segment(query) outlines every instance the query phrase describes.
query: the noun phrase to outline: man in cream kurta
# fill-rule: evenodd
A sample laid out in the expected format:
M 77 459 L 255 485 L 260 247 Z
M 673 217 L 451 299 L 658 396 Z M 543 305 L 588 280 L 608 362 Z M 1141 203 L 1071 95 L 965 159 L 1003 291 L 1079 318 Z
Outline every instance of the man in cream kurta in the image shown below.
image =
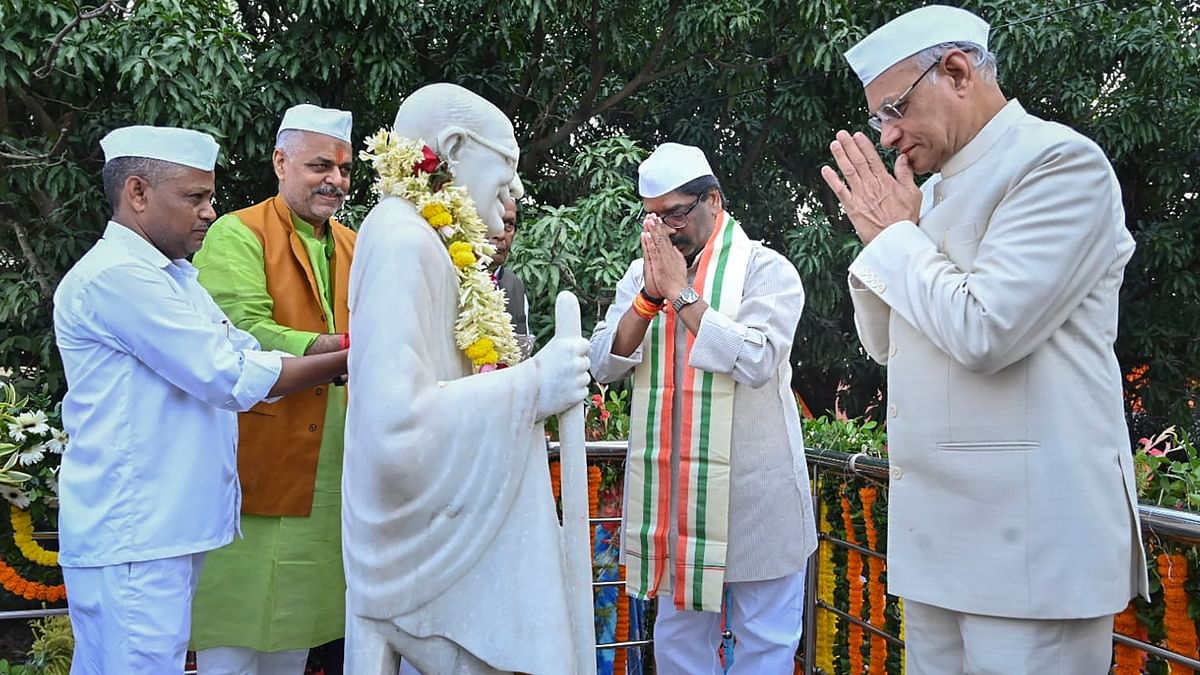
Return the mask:
M 728 375 L 734 382 L 727 516 L 728 539 L 724 564 L 730 627 L 736 637 L 733 673 L 789 673 L 801 631 L 804 569 L 817 541 L 797 405 L 790 391 L 789 353 L 804 301 L 803 286 L 794 265 L 774 251 L 752 241 L 745 270 L 740 304 L 732 318 L 699 300 L 662 310 L 676 313 L 673 368 L 676 382 L 684 382 L 687 371 Z M 660 271 L 657 283 L 646 274 L 645 258 L 634 260 L 617 286 L 615 299 L 591 338 L 592 375 L 603 384 L 619 380 L 648 360 L 648 321 L 631 308 L 640 294 L 649 293 L 664 305 L 679 298 L 694 279 L 715 224 L 728 217 L 720 187 L 701 149 L 667 142 L 639 167 L 639 189 L 652 222 L 644 226 L 658 236 L 644 235 L 643 248 L 654 261 L 676 256 L 678 280 L 672 285 Z M 655 626 L 655 654 L 657 673 L 719 673 L 720 612 L 676 608 L 673 575 L 667 572 L 657 586 L 658 616 Z M 670 509 L 665 570 L 674 570 L 677 556 L 682 386 L 673 394 L 672 447 L 663 449 L 670 457 Z M 627 462 L 623 555 L 628 569 L 634 564 L 628 557 L 630 505 L 632 485 L 628 474 L 636 458 Z M 695 336 L 689 363 L 682 356 L 690 336 Z
M 840 132 L 831 148 L 845 182 L 828 166 L 823 172 L 866 246 L 850 267 L 849 281 L 861 342 L 871 357 L 888 367 L 888 422 L 890 459 L 888 591 L 905 599 L 908 672 L 1096 675 L 1109 672 L 1112 616 L 1147 587 L 1117 361 L 1114 354 L 1119 286 L 1134 245 L 1124 223 L 1119 184 L 1104 154 L 1093 142 L 1066 127 L 1031 116 L 1015 101 L 1006 101 L 995 81 L 994 60 L 986 50 L 988 25 L 964 10 L 934 6 L 908 13 L 881 28 L 846 54 L 863 83 L 883 145 L 901 150 L 893 178 L 865 135 Z M 917 189 L 913 173 L 940 172 Z

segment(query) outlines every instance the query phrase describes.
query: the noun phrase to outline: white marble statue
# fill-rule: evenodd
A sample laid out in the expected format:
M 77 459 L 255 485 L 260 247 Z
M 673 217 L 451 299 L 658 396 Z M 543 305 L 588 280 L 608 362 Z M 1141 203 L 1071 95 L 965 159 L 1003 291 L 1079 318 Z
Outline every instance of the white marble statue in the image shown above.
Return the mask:
M 409 201 L 386 195 L 367 217 L 360 231 L 350 280 L 351 348 L 349 374 L 351 386 L 343 483 L 343 541 L 347 586 L 346 672 L 355 675 L 395 675 L 400 653 L 425 675 L 517 672 L 550 675 L 594 672 L 594 641 L 577 637 L 591 633 L 572 626 L 565 581 L 563 544 L 550 486 L 542 420 L 573 406 L 587 396 L 588 342 L 578 336 L 558 336 L 530 360 L 510 368 L 476 375 L 454 340 L 458 288 L 455 269 L 440 238 Z M 518 151 L 511 122 L 488 101 L 453 84 L 433 84 L 416 91 L 400 105 L 393 133 L 424 141 L 450 164 L 455 184 L 467 187 L 491 233 L 502 232 L 503 198 L 522 193 L 516 174 Z

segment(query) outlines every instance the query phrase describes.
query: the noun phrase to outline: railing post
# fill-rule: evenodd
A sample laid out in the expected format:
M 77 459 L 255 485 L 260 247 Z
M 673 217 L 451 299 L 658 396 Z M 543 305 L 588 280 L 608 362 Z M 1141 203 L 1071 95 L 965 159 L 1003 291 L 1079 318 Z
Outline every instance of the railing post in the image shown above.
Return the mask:
M 816 640 L 817 584 L 820 556 L 815 552 L 811 555 L 806 567 L 805 592 L 803 624 L 804 655 L 803 666 L 803 675 L 813 675 L 815 671 Z M 822 516 L 822 503 L 819 497 L 820 486 L 819 482 L 821 470 L 818 466 L 812 465 L 811 481 L 813 486 L 812 495 L 813 503 L 812 507 L 815 521 L 819 526 Z M 821 543 L 818 537 L 818 550 Z

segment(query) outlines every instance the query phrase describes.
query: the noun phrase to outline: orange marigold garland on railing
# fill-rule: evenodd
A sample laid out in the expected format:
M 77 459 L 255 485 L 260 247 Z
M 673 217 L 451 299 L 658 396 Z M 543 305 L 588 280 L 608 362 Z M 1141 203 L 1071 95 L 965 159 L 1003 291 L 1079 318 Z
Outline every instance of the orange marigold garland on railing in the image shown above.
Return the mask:
M 882 560 L 873 556 L 867 557 L 868 573 L 869 622 L 877 628 L 884 629 L 886 624 L 885 609 L 886 597 L 881 578 Z M 873 487 L 865 487 L 858 490 L 863 505 L 864 521 L 868 547 L 873 550 L 878 550 L 878 539 L 873 512 L 878 490 Z M 887 643 L 882 637 L 872 634 L 870 638 L 870 652 L 869 675 L 886 675 Z
M 630 614 L 629 597 L 622 588 L 617 600 L 617 618 L 615 636 L 615 642 L 627 642 L 630 638 Z M 615 650 L 613 670 L 614 675 L 627 675 L 627 648 L 619 648 Z M 619 567 L 621 579 L 625 579 L 625 568 L 623 565 Z
M 863 600 L 863 564 L 862 555 L 851 548 L 847 553 L 847 579 L 849 587 L 849 614 L 857 618 L 862 618 Z M 863 628 L 850 622 L 848 632 L 848 647 L 851 673 L 863 673 Z M 847 494 L 843 491 L 841 495 L 841 502 L 843 522 L 846 532 L 847 541 L 857 545 L 858 541 L 854 526 L 851 507 Z
M 1144 651 L 1122 643 L 1114 643 L 1114 662 L 1113 675 L 1140 675 L 1147 659 L 1147 655 Z M 1114 631 L 1119 634 L 1140 639 L 1144 639 L 1145 628 L 1140 624 L 1134 604 L 1131 602 L 1124 611 L 1117 615 L 1114 620 Z
M 1165 608 L 1163 622 L 1166 639 L 1166 647 L 1172 651 L 1193 658 L 1197 658 L 1197 634 L 1195 625 L 1188 613 L 1189 597 L 1184 587 L 1188 576 L 1187 560 L 1183 554 L 1162 552 L 1157 557 L 1157 565 L 1163 589 L 1163 596 Z M 1193 675 L 1191 668 L 1170 662 L 1168 671 L 1172 675 Z
M 48 551 L 40 546 L 34 539 L 32 519 L 29 513 L 14 506 L 10 506 L 10 519 L 13 531 L 14 541 L 23 556 L 30 561 L 42 566 L 51 567 L 58 567 L 58 553 L 54 551 Z
M 600 501 L 599 497 L 602 475 L 600 467 L 596 465 L 590 465 L 588 468 L 588 480 L 589 516 L 595 518 L 599 516 L 599 505 Z
M 65 584 L 52 586 L 24 579 L 17 571 L 4 562 L 0 560 L 0 584 L 11 593 L 29 600 L 38 600 L 48 602 L 57 602 L 66 598 Z
M 560 462 L 556 460 L 551 462 L 549 466 L 552 491 L 553 496 L 556 501 L 561 499 L 561 466 Z

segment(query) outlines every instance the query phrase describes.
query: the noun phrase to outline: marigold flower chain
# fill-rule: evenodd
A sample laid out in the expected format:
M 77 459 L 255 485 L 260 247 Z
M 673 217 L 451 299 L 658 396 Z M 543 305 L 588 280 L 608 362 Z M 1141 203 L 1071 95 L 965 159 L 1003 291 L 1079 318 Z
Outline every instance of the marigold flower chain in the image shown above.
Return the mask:
M 495 286 L 485 266 L 495 252 L 487 238 L 487 227 L 480 217 L 471 196 L 465 188 L 451 184 L 452 177 L 444 162 L 422 141 L 398 136 L 383 128 L 366 140 L 366 149 L 359 154 L 362 159 L 371 163 L 378 175 L 372 189 L 382 196 L 396 196 L 412 202 L 425 220 L 437 231 L 446 247 L 458 277 L 458 316 L 455 326 L 456 344 L 480 371 L 502 365 L 514 365 L 522 359 L 506 306 L 504 293 Z
M 862 554 L 850 548 L 847 553 L 847 578 L 849 586 L 849 613 L 856 618 L 865 619 L 863 612 L 864 597 L 863 560 Z M 848 648 L 851 673 L 864 673 L 863 644 L 863 628 L 851 622 L 848 634 Z M 851 504 L 845 492 L 841 496 L 842 515 L 847 541 L 855 545 L 859 544 L 853 521 Z
M 34 540 L 32 520 L 28 512 L 13 506 L 10 510 L 10 518 L 14 535 L 14 541 L 20 551 L 25 558 L 41 566 L 52 567 L 58 566 L 58 552 L 48 551 L 43 548 Z
M 65 584 L 51 586 L 24 579 L 16 570 L 0 560 L 0 584 L 8 591 L 13 594 L 29 600 L 38 600 L 48 602 L 58 602 L 66 598 Z

